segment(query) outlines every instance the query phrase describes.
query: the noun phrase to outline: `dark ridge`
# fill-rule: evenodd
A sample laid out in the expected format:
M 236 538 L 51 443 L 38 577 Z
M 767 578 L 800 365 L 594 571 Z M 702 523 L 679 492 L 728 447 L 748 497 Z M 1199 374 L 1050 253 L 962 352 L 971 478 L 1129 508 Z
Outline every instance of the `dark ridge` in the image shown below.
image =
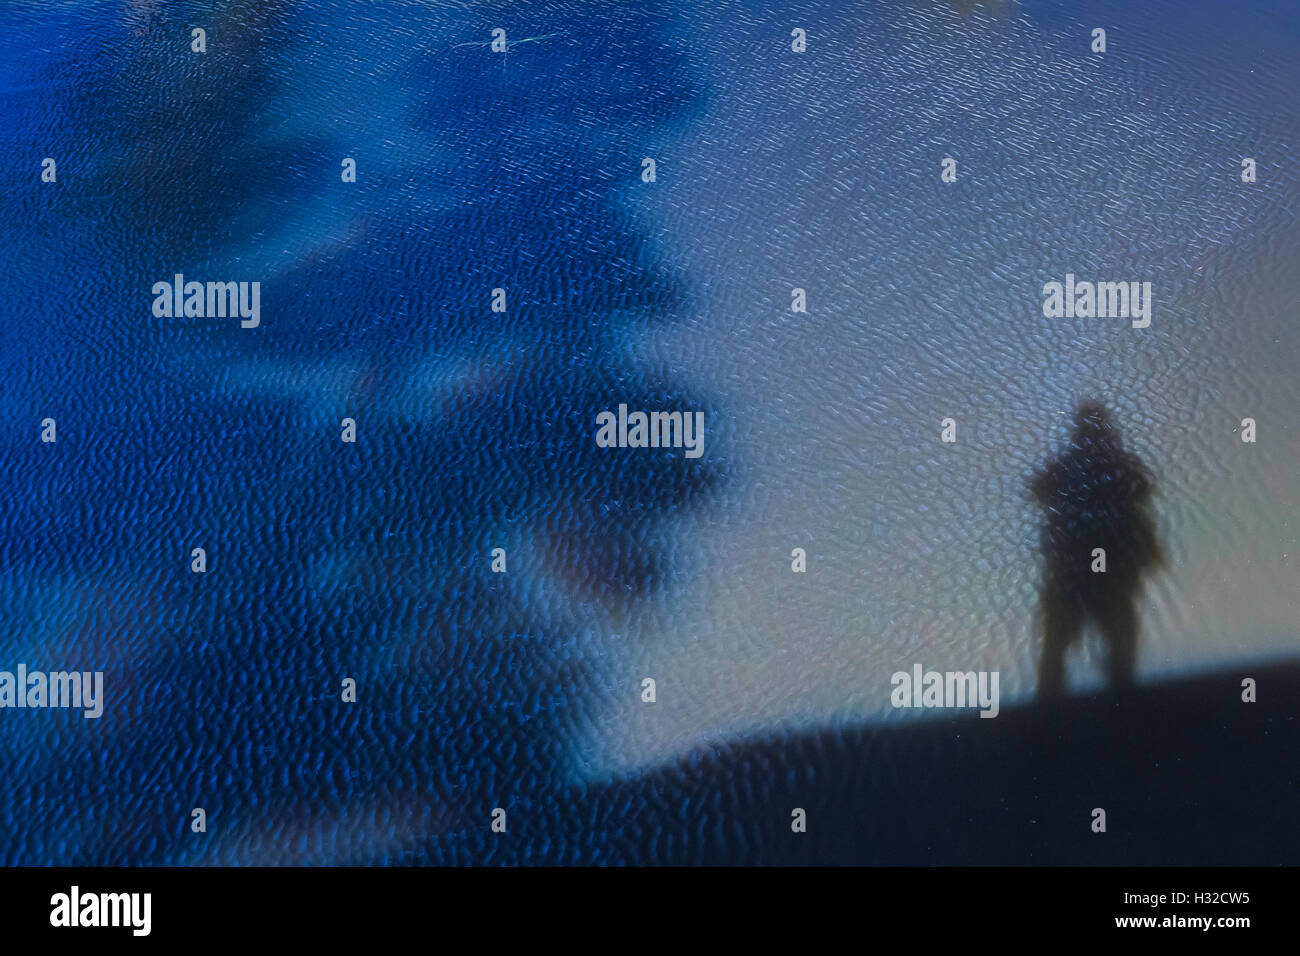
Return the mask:
M 693 755 L 646 775 L 589 790 L 578 801 L 583 810 L 567 817 L 602 834 L 596 860 L 672 864 L 1065 865 L 1292 865 L 1300 863 L 1300 663 L 1245 665 L 1206 676 L 1141 685 L 1129 693 L 1108 692 L 1004 709 L 995 719 L 981 719 L 974 712 L 902 726 L 833 730 L 740 743 Z M 1258 703 L 1243 703 L 1241 681 L 1248 676 L 1257 680 Z M 798 806 L 807 811 L 807 833 L 791 832 L 791 811 Z M 1106 833 L 1092 832 L 1092 810 L 1106 809 Z M 563 841 L 551 840 L 549 848 L 562 855 Z

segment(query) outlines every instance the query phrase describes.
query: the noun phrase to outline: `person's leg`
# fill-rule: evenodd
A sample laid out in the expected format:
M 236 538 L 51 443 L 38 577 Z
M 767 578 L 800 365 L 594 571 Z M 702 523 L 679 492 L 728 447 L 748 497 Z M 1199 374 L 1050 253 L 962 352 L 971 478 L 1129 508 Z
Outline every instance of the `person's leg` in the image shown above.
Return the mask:
M 1111 687 L 1117 689 L 1126 689 L 1133 686 L 1138 636 L 1137 594 L 1117 594 L 1097 615 L 1098 625 L 1107 647 L 1107 674 Z
M 1065 688 L 1065 658 L 1069 647 L 1079 636 L 1083 623 L 1081 611 L 1076 602 L 1061 588 L 1049 584 L 1044 586 L 1040 596 L 1040 607 L 1043 631 L 1043 646 L 1039 666 L 1037 692 L 1039 699 L 1049 699 L 1061 695 Z

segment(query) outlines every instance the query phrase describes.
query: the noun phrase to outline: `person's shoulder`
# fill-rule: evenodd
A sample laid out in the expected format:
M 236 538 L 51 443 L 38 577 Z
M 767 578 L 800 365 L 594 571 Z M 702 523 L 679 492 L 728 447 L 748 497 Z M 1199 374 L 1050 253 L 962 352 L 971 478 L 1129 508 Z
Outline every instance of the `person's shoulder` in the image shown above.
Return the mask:
M 1054 459 L 1035 471 L 1028 479 L 1029 487 L 1032 495 L 1038 499 L 1044 499 L 1054 493 L 1063 469 L 1063 462 L 1059 459 Z
M 1121 461 L 1123 470 L 1136 489 L 1149 490 L 1154 486 L 1154 475 L 1146 464 L 1135 453 L 1124 451 Z

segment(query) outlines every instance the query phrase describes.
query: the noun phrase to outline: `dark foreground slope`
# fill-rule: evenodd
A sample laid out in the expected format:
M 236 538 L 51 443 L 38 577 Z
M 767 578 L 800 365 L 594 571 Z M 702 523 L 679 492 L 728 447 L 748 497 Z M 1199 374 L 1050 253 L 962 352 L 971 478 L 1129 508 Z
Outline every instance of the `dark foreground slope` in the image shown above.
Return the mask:
M 1237 670 L 1141 687 L 1127 699 L 1108 694 L 1068 698 L 1053 711 L 1031 705 L 1005 709 L 993 720 L 973 714 L 902 726 L 817 733 L 739 744 L 696 755 L 642 777 L 587 791 L 558 815 L 544 812 L 550 832 L 539 845 L 528 839 L 528 823 L 517 846 L 530 860 L 705 864 L 1083 864 L 1154 865 L 1300 864 L 1300 663 Z M 1241 702 L 1241 679 L 1248 675 L 1258 681 L 1258 703 Z M 807 833 L 791 832 L 792 809 L 807 811 Z M 1093 808 L 1106 810 L 1106 833 L 1092 832 Z

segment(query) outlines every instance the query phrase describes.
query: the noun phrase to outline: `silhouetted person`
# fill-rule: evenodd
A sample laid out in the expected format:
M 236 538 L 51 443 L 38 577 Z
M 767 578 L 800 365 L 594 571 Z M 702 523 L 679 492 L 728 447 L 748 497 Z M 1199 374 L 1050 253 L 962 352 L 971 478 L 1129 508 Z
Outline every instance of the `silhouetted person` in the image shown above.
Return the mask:
M 1044 641 L 1038 679 L 1039 698 L 1058 696 L 1064 689 L 1066 652 L 1090 620 L 1098 627 L 1107 647 L 1107 674 L 1112 687 L 1129 687 L 1133 680 L 1139 629 L 1136 608 L 1144 574 L 1165 562 L 1149 509 L 1155 481 L 1138 457 L 1126 451 L 1105 407 L 1096 401 L 1086 401 L 1077 409 L 1070 447 L 1032 478 L 1032 493 L 1047 509 L 1041 544 L 1046 566 L 1040 596 Z

